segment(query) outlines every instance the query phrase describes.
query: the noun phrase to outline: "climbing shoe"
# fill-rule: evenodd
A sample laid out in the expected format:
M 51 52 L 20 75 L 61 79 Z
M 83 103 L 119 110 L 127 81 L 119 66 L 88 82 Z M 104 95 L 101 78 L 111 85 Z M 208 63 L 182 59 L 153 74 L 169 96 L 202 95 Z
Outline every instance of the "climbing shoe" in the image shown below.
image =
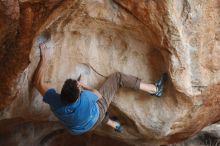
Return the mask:
M 115 128 L 115 131 L 121 133 L 123 130 L 123 128 L 119 122 L 118 124 Z
M 112 120 L 116 122 L 117 122 L 117 126 L 115 127 L 115 131 L 121 133 L 123 131 L 123 127 L 122 126 L 119 122 L 118 118 L 115 116 L 114 116 L 110 118 Z
M 167 73 L 163 73 L 161 77 L 158 81 L 157 80 L 155 84 L 156 88 L 156 92 L 151 95 L 155 96 L 160 97 L 163 95 L 164 89 L 164 85 L 167 79 Z

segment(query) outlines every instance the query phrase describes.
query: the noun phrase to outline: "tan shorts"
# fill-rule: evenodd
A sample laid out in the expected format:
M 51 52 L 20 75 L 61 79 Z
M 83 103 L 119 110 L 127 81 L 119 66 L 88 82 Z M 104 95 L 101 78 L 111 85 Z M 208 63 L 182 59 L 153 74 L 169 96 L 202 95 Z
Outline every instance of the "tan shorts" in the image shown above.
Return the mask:
M 106 113 L 110 104 L 112 101 L 117 91 L 120 87 L 131 88 L 138 90 L 139 89 L 141 80 L 139 78 L 129 75 L 124 74 L 119 72 L 116 72 L 109 76 L 107 80 L 104 83 L 99 90 L 99 91 L 102 96 L 102 98 L 98 100 L 99 111 L 100 113 L 99 118 L 95 125 L 92 129 L 93 129 L 102 123 L 105 124 L 108 120 L 109 116 Z

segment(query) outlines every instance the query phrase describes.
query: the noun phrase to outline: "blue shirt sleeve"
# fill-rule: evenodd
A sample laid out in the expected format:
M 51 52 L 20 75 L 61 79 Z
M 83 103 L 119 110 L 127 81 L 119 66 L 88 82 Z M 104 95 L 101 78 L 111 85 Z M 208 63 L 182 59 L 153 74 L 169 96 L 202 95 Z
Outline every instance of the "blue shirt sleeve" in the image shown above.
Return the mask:
M 43 97 L 43 101 L 49 104 L 52 104 L 54 101 L 57 94 L 55 89 L 51 88 L 52 89 L 48 89 Z

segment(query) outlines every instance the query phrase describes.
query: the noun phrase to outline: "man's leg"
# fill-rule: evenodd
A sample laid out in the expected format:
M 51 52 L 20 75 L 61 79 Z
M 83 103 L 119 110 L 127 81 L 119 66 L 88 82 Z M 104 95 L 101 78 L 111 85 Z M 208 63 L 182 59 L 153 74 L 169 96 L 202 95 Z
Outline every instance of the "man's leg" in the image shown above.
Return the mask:
M 105 114 L 116 93 L 119 88 L 121 87 L 132 88 L 136 90 L 140 89 L 141 90 L 145 91 L 157 96 L 156 93 L 157 93 L 159 88 L 153 84 L 147 84 L 141 81 L 142 80 L 138 78 L 133 76 L 124 74 L 119 72 L 116 72 L 109 76 L 108 79 L 107 79 L 99 90 L 99 91 L 103 97 L 103 98 L 100 99 L 98 103 L 100 110 L 100 120 L 101 122 L 104 118 L 105 123 L 112 127 L 113 127 L 116 125 L 118 125 L 118 122 L 113 121 L 108 118 L 105 117 L 106 114 Z M 161 79 L 157 81 L 158 85 L 163 85 L 163 82 L 161 82 L 163 78 L 161 78 Z
M 140 90 L 146 91 L 147 92 L 153 94 L 156 92 L 156 86 L 153 84 L 146 84 L 148 83 L 141 82 L 140 85 Z
M 120 87 L 132 88 L 136 90 L 142 90 L 149 93 L 153 94 L 157 92 L 157 86 L 154 84 L 149 84 L 145 83 L 138 78 L 133 76 L 124 74 L 119 72 L 115 72 L 117 73 L 112 74 L 102 86 L 99 90 L 99 91 L 106 100 L 108 105 L 109 107 L 109 105 L 113 99 L 114 96 L 117 91 Z M 157 82 L 162 80 L 161 79 L 157 81 Z
M 129 75 L 124 74 L 119 72 L 116 72 L 109 76 L 108 78 L 104 83 L 99 90 L 99 91 L 105 100 L 108 107 L 112 101 L 117 91 L 120 87 L 132 88 L 136 90 L 140 89 L 141 80 L 139 78 Z
M 96 125 L 99 125 L 100 123 L 107 124 L 112 127 L 115 128 L 115 126 L 119 124 L 118 122 L 110 120 L 108 114 L 106 114 L 107 110 L 115 95 L 117 91 L 120 87 L 126 87 L 130 88 L 139 89 L 141 80 L 136 77 L 128 75 L 126 75 L 122 73 L 116 72 L 109 76 L 107 80 L 104 83 L 99 90 L 100 94 L 101 92 L 102 97 L 103 98 L 99 99 L 98 103 L 100 114 L 99 120 L 98 121 Z

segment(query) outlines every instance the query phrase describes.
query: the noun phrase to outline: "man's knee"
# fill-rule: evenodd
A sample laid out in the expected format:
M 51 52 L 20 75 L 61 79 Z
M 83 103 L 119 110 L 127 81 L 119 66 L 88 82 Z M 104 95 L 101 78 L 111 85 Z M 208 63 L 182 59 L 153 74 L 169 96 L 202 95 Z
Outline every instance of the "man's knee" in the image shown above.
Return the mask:
M 122 73 L 120 72 L 115 72 L 112 74 L 110 75 L 113 76 L 117 78 L 121 78 L 120 77 Z

